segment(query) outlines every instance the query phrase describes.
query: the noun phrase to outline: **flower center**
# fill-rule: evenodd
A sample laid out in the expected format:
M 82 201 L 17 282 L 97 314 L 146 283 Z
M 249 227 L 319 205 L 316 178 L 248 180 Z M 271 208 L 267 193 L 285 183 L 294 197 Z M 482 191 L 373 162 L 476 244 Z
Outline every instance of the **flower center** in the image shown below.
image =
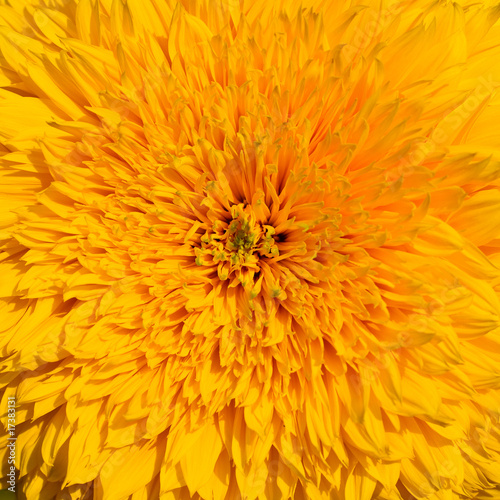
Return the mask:
M 245 258 L 251 252 L 258 237 L 258 231 L 252 218 L 245 213 L 240 216 L 238 213 L 231 223 L 227 231 L 227 241 L 226 248 L 232 253 L 232 258 L 241 257 Z
M 201 265 L 210 265 L 217 264 L 219 277 L 225 281 L 235 271 L 238 278 L 242 278 L 241 273 L 250 270 L 259 271 L 258 263 L 260 258 L 272 258 L 279 255 L 279 250 L 273 237 L 275 230 L 271 225 L 262 225 L 256 221 L 256 217 L 252 207 L 239 204 L 231 207 L 231 222 L 217 221 L 213 225 L 212 230 L 207 231 L 201 239 L 201 247 L 196 252 L 196 264 Z

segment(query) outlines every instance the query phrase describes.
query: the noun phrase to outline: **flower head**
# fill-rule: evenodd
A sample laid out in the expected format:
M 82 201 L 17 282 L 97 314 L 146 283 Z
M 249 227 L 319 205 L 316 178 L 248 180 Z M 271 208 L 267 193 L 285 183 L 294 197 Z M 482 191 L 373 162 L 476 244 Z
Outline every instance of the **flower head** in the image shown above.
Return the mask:
M 495 126 L 499 108 L 500 10 L 495 2 L 349 1 L 70 0 L 0 0 L 0 315 L 3 398 L 17 397 L 17 468 L 21 493 L 27 500 L 42 499 L 309 499 L 382 500 L 496 498 L 500 493 L 500 143 Z

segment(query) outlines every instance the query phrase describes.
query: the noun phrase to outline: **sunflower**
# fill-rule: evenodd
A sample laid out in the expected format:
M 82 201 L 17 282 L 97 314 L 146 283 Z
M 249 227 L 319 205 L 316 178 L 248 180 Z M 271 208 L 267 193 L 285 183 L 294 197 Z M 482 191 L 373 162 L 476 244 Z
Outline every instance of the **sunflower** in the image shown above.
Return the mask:
M 494 1 L 360 0 L 0 0 L 0 338 L 2 422 L 6 429 L 8 401 L 16 401 L 16 492 L 26 500 L 239 500 L 442 500 L 500 498 L 500 141 L 497 124 L 500 111 L 500 4 Z M 8 486 L 7 433 L 1 439 L 2 487 Z

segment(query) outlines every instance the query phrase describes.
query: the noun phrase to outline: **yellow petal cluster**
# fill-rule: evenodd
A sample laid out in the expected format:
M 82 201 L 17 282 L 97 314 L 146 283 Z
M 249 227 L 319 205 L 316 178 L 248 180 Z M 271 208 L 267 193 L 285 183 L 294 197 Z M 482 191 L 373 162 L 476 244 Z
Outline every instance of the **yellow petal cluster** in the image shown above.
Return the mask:
M 1 415 L 7 412 L 7 398 L 16 396 L 18 496 L 27 500 L 439 500 L 500 499 L 500 65 L 500 5 L 497 1 L 443 0 L 0 0 L 0 359 Z M 1 487 L 7 487 L 7 434 L 0 437 Z

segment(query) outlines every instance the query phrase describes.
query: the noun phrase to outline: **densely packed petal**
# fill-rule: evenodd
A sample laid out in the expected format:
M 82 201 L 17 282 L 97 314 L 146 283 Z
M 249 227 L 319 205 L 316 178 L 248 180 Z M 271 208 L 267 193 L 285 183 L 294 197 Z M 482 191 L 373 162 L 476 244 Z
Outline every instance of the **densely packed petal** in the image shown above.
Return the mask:
M 9 397 L 16 397 L 17 471 L 20 498 L 32 499 L 383 500 L 500 498 L 500 140 L 497 124 L 500 108 L 500 6 L 496 1 L 275 0 L 0 0 L 0 336 L 2 415 Z M 1 438 L 2 486 L 7 485 L 7 434 Z

